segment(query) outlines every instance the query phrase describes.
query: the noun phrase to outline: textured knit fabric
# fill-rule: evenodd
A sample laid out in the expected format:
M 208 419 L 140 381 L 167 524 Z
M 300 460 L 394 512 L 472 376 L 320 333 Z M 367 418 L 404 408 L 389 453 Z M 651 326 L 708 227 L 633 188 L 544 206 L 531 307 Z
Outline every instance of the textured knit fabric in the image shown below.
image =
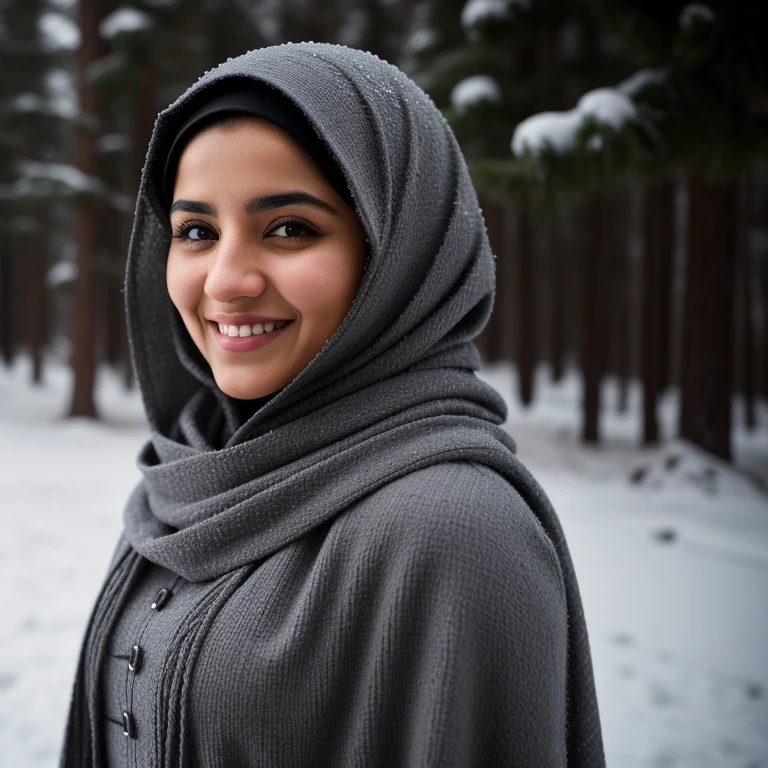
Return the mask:
M 133 750 L 132 766 L 604 766 L 602 744 L 587 633 L 575 573 L 559 521 L 540 486 L 515 456 L 515 444 L 500 427 L 506 412 L 498 394 L 474 376 L 479 360 L 472 340 L 485 324 L 493 302 L 494 266 L 476 196 L 454 136 L 433 103 L 402 72 L 368 54 L 335 45 L 299 44 L 256 50 L 212 70 L 158 118 L 139 194 L 126 283 L 128 330 L 152 437 L 138 459 L 144 477 L 125 507 L 125 534 L 90 621 L 75 687 L 62 765 L 105 764 L 104 673 L 114 638 L 142 633 L 153 650 L 154 672 L 133 672 L 125 704 L 135 721 L 150 724 L 127 738 L 147 739 L 151 747 Z M 171 231 L 160 193 L 164 154 L 176 128 L 212 85 L 226 78 L 249 78 L 277 89 L 301 108 L 344 172 L 370 248 L 361 287 L 344 322 L 308 366 L 281 391 L 250 409 L 221 393 L 168 300 L 164 272 Z M 184 616 L 169 623 L 160 612 L 127 619 L 150 562 L 184 579 Z

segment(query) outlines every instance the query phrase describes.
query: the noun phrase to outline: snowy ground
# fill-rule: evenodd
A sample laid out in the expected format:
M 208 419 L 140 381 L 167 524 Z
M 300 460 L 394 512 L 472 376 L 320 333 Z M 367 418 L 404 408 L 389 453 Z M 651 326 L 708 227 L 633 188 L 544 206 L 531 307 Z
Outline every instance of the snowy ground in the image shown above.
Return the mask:
M 736 427 L 735 444 L 738 471 L 674 440 L 655 450 L 637 449 L 639 392 L 631 390 L 629 415 L 615 414 L 616 389 L 605 386 L 602 448 L 587 450 L 578 444 L 579 384 L 575 376 L 553 387 L 540 372 L 537 404 L 527 412 L 510 402 L 509 429 L 518 442 L 519 453 L 549 493 L 562 519 L 579 577 L 590 635 L 609 768 L 768 768 L 768 405 L 761 406 L 759 431 L 750 435 Z M 53 364 L 46 369 L 46 386 L 35 390 L 26 385 L 29 369 L 23 360 L 11 371 L 0 371 L 0 607 L 0 767 L 17 768 L 55 766 L 81 633 L 119 529 L 122 504 L 138 476 L 133 460 L 146 435 L 138 395 L 126 395 L 113 377 L 102 374 L 97 395 L 106 419 L 100 423 L 62 420 L 70 386 L 67 371 Z M 514 378 L 509 367 L 496 367 L 483 373 L 506 396 L 513 392 Z M 673 435 L 677 405 L 672 395 L 661 404 L 665 436 Z

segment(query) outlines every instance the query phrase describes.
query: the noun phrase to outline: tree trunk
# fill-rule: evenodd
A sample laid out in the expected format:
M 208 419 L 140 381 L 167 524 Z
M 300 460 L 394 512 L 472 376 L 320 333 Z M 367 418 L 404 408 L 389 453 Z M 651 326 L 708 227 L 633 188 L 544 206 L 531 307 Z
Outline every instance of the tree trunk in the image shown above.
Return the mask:
M 759 371 L 758 380 L 759 388 L 758 390 L 763 398 L 768 399 L 768 259 L 762 258 L 762 279 L 760 282 L 762 289 L 760 296 L 762 311 L 761 310 L 762 323 L 760 329 L 760 340 L 758 345 L 760 353 L 758 367 Z
M 6 366 L 11 366 L 14 356 L 14 309 L 13 305 L 14 289 L 14 272 L 12 260 L 12 252 L 7 238 L 1 238 L 0 243 L 0 354 Z
M 673 180 L 665 180 L 658 185 L 658 238 L 660 258 L 660 274 L 658 307 L 659 317 L 659 394 L 663 393 L 671 384 L 671 371 L 673 312 L 672 290 L 674 269 L 676 184 Z
M 738 184 L 734 182 L 712 182 L 699 175 L 692 175 L 689 180 L 688 239 L 681 376 L 681 404 L 679 430 L 681 437 L 726 460 L 731 460 L 731 411 L 734 315 L 734 277 L 738 236 Z
M 44 238 L 42 229 L 39 225 L 36 230 L 27 234 L 25 238 L 24 282 L 25 286 L 24 299 L 24 333 L 28 351 L 32 361 L 32 383 L 41 385 L 43 378 L 42 372 L 43 350 L 46 338 L 46 299 Z
M 533 380 L 536 350 L 536 287 L 533 248 L 533 236 L 530 206 L 526 201 L 518 206 L 517 229 L 517 238 L 516 313 L 518 386 L 520 399 L 524 406 L 529 406 L 533 399 Z
M 610 361 L 605 358 L 602 373 L 611 372 L 616 378 L 618 387 L 617 410 L 620 414 L 628 411 L 628 395 L 631 360 L 630 326 L 629 257 L 628 244 L 631 238 L 630 216 L 633 198 L 628 189 L 619 188 L 605 204 L 609 206 L 608 217 L 604 216 L 606 235 L 604 247 L 605 278 L 610 288 L 605 294 L 606 351 L 610 353 Z
M 564 373 L 566 310 L 566 300 L 563 244 L 558 216 L 554 214 L 550 219 L 547 240 L 549 259 L 550 317 L 550 344 L 551 378 L 552 382 L 561 382 Z
M 659 442 L 659 431 L 657 410 L 658 400 L 669 373 L 668 363 L 671 308 L 671 284 L 673 245 L 673 221 L 674 187 L 669 181 L 658 183 L 648 183 L 645 188 L 643 211 L 642 309 L 641 348 L 641 364 L 643 387 L 643 445 L 651 445 Z
M 582 441 L 587 444 L 599 444 L 600 385 L 602 380 L 606 332 L 603 317 L 603 293 L 602 288 L 603 266 L 603 202 L 599 192 L 592 192 L 588 200 L 586 217 L 587 229 L 582 276 L 582 309 L 581 364 L 583 380 L 583 412 Z
M 95 378 L 96 314 L 97 307 L 96 290 L 96 267 L 99 232 L 99 210 L 94 202 L 80 201 L 75 207 L 74 228 L 77 247 L 77 275 L 73 295 L 72 360 L 74 383 L 69 416 L 97 417 L 93 394 Z M 85 71 L 89 64 L 100 55 L 98 27 L 104 15 L 104 0 L 80 0 L 81 41 L 77 62 L 81 113 L 91 120 L 99 120 L 100 106 L 97 92 L 87 81 Z M 96 136 L 92 127 L 82 125 L 75 138 L 75 166 L 89 176 L 95 176 L 97 171 Z
M 737 260 L 738 264 L 738 283 L 740 296 L 741 352 L 741 391 L 743 399 L 745 427 L 750 431 L 756 430 L 757 425 L 755 404 L 756 388 L 756 372 L 755 357 L 756 353 L 753 302 L 753 293 L 752 250 L 749 243 L 750 219 L 750 186 L 747 179 L 742 188 L 739 207 Z

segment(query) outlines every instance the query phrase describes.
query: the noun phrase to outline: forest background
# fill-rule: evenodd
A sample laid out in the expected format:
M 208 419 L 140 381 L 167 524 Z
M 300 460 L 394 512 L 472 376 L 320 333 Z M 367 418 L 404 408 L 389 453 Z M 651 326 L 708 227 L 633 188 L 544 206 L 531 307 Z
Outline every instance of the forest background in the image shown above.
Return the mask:
M 135 457 L 147 433 L 126 339 L 122 287 L 136 192 L 155 116 L 206 71 L 225 59 L 264 45 L 311 40 L 359 46 L 401 67 L 430 94 L 455 130 L 478 190 L 496 260 L 498 288 L 493 316 L 478 342 L 485 362 L 480 374 L 500 390 L 510 410 L 505 427 L 558 510 L 576 567 L 588 622 L 608 765 L 612 768 L 768 768 L 768 343 L 768 4 L 751 0 L 379 0 L 0 0 L 0 503 L 0 766 L 55 766 L 77 652 L 85 622 L 121 523 L 120 510 L 136 480 Z
M 305 40 L 341 43 L 368 50 L 403 68 L 429 92 L 454 127 L 478 187 L 499 269 L 495 315 L 479 342 L 486 361 L 513 360 L 519 373 L 518 397 L 525 406 L 534 400 L 534 369 L 544 361 L 557 382 L 569 365 L 582 373 L 582 441 L 598 444 L 601 380 L 616 375 L 624 392 L 633 376 L 643 383 L 643 444 L 658 442 L 658 398 L 672 386 L 680 392 L 678 435 L 727 460 L 731 459 L 732 395 L 741 394 L 746 428 L 757 428 L 755 400 L 768 394 L 768 220 L 768 55 L 757 30 L 768 29 L 768 8 L 762 3 L 720 0 L 711 4 L 609 0 L 333 0 L 320 4 L 299 0 L 146 0 L 123 4 L 106 0 L 6 0 L 0 4 L 0 201 L 5 213 L 5 235 L 0 241 L 0 355 L 7 365 L 23 349 L 33 358 L 32 382 L 42 381 L 44 352 L 52 346 L 71 361 L 75 380 L 68 414 L 97 417 L 93 394 L 96 367 L 101 361 L 122 371 L 127 387 L 133 384 L 120 295 L 134 202 L 146 148 L 156 114 L 206 70 L 229 57 L 262 45 Z
M 765 162 L 768 115 L 768 55 L 757 30 L 768 29 L 766 4 L 732 0 L 708 4 L 604 0 L 329 0 L 321 4 L 298 0 L 146 0 L 122 4 L 109 0 L 6 0 L 0 4 L 0 201 L 6 235 L 0 240 L 0 355 L 7 366 L 21 350 L 33 357 L 32 382 L 41 382 L 46 349 L 72 362 L 74 384 L 68 412 L 73 416 L 97 416 L 93 393 L 96 367 L 102 362 L 122 371 L 127 387 L 133 384 L 120 295 L 134 202 L 146 148 L 156 114 L 206 70 L 229 57 L 262 45 L 305 40 L 341 43 L 368 50 L 401 67 L 420 83 L 446 114 L 472 167 L 498 262 L 498 292 L 494 317 L 479 342 L 486 361 L 513 360 L 519 371 L 518 397 L 525 406 L 534 401 L 534 369 L 545 362 L 555 382 L 570 365 L 581 372 L 582 441 L 599 444 L 600 381 L 616 375 L 625 394 L 632 377 L 643 383 L 643 444 L 659 441 L 658 398 L 672 386 L 681 393 L 677 434 L 725 460 L 731 459 L 732 395 L 743 396 L 745 427 L 757 428 L 755 399 L 768 395 L 768 173 Z

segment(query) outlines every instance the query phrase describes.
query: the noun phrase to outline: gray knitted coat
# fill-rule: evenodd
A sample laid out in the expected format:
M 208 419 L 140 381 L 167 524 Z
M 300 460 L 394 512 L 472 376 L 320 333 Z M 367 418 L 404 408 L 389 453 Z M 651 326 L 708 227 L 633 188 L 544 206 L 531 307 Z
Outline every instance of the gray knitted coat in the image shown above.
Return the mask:
M 158 117 L 139 194 L 127 272 L 126 301 L 132 352 L 152 435 L 138 460 L 144 477 L 125 509 L 125 531 L 90 621 L 79 665 L 61 765 L 101 766 L 110 761 L 133 766 L 290 766 L 600 768 L 604 761 L 588 639 L 574 570 L 559 521 L 540 486 L 515 456 L 515 442 L 501 429 L 505 408 L 498 394 L 475 376 L 479 359 L 472 341 L 488 319 L 493 299 L 494 265 L 477 199 L 455 139 L 433 102 L 400 71 L 369 54 L 331 45 L 297 44 L 252 51 L 211 71 Z M 159 186 L 168 140 L 183 117 L 221 79 L 235 77 L 264 81 L 300 106 L 343 170 L 368 238 L 369 253 L 361 287 L 343 324 L 308 366 L 280 392 L 250 412 L 219 391 L 166 295 L 164 269 L 171 233 Z M 126 746 L 118 755 L 112 737 L 117 726 Z

